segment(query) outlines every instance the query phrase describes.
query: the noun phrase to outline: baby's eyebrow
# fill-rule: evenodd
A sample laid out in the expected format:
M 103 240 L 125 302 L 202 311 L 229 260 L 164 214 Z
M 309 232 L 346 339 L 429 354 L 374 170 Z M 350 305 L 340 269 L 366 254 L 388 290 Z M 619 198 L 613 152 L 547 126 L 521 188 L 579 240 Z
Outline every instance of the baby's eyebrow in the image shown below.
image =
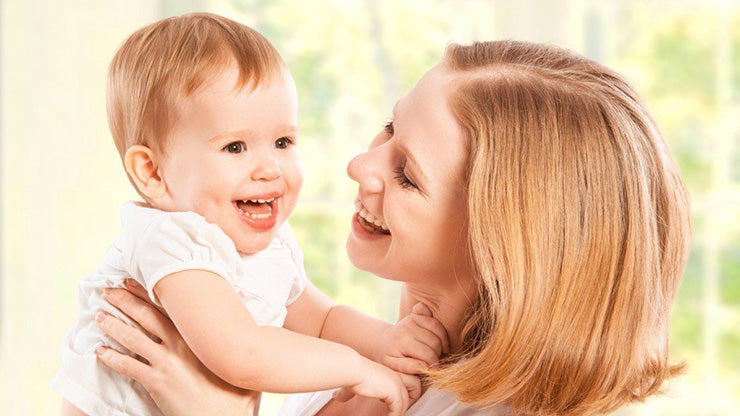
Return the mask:
M 219 133 L 215 135 L 208 139 L 208 142 L 216 141 L 225 137 L 233 137 L 242 139 L 246 139 L 258 136 L 258 133 L 252 129 L 237 130 L 239 131 L 225 132 Z M 278 136 L 297 133 L 298 129 L 297 126 L 290 124 L 285 124 L 287 125 L 282 125 L 276 128 L 273 134 L 274 136 Z
M 215 135 L 208 139 L 208 143 L 222 139 L 226 137 L 232 137 L 244 139 L 254 135 L 254 132 L 251 130 L 241 130 L 239 131 L 229 132 L 225 132 L 219 133 Z

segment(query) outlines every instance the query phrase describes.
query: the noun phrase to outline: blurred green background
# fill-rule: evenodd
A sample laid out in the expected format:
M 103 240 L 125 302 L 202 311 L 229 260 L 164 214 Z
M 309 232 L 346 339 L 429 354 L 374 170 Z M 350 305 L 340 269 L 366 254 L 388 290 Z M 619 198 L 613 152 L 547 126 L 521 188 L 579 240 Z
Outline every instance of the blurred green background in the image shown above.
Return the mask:
M 348 160 L 364 148 L 388 119 L 391 107 L 442 54 L 446 43 L 511 38 L 554 43 L 574 49 L 623 73 L 636 85 L 662 130 L 692 194 L 695 226 L 693 248 L 673 313 L 671 353 L 675 360 L 687 360 L 688 372 L 670 384 L 663 395 L 618 411 L 618 415 L 737 415 L 740 408 L 740 41 L 740 6 L 737 1 L 593 1 L 585 0 L 455 1 L 325 0 L 101 1 L 3 0 L 0 19 L 1 164 L 0 401 L 4 415 L 57 415 L 61 399 L 47 386 L 60 362 L 59 343 L 76 318 L 76 280 L 93 270 L 120 231 L 118 209 L 124 201 L 136 198 L 122 171 L 106 125 L 104 91 L 107 65 L 117 47 L 133 30 L 163 17 L 197 10 L 220 13 L 258 29 L 277 46 L 298 83 L 302 156 L 306 171 L 305 187 L 291 221 L 304 251 L 309 278 L 336 300 L 389 320 L 395 319 L 399 286 L 353 269 L 343 251 L 356 189 L 344 172 Z M 263 415 L 275 414 L 283 397 L 269 394 L 263 407 Z

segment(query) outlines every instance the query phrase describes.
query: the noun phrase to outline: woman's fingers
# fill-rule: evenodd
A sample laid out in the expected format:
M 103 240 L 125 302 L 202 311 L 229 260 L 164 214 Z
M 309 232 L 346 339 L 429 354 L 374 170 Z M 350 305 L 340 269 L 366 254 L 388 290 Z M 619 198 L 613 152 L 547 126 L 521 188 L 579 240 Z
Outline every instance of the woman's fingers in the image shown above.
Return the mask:
M 139 298 L 149 303 L 151 303 L 147 290 L 135 280 L 131 278 L 124 280 L 124 284 L 126 289 L 133 294 Z
M 99 347 L 96 352 L 100 360 L 107 366 L 115 371 L 132 379 L 140 383 L 146 388 L 151 385 L 149 377 L 152 373 L 151 369 L 147 365 L 128 355 L 119 352 L 111 348 L 105 347 Z
M 103 333 L 109 336 L 131 351 L 149 361 L 156 357 L 157 350 L 156 349 L 159 345 L 151 340 L 148 336 L 138 329 L 128 325 L 119 319 L 102 311 L 96 315 L 96 323 Z
M 171 321 L 152 305 L 124 289 L 106 289 L 105 294 L 105 299 L 114 306 L 140 325 L 147 331 L 159 339 L 169 343 L 173 339 L 177 339 L 177 331 Z

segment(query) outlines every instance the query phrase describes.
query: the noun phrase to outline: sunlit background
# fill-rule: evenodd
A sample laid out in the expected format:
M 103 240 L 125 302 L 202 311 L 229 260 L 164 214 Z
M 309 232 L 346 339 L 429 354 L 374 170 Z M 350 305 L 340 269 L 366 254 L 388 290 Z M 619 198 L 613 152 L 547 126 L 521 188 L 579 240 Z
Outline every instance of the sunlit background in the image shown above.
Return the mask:
M 452 1 L 330 0 L 298 1 L 266 0 L 160 1 L 3 0 L 2 4 L 0 76 L 1 186 L 0 408 L 3 415 L 57 415 L 61 398 L 47 386 L 60 363 L 59 343 L 76 318 L 76 280 L 95 269 L 120 230 L 118 209 L 124 201 L 136 198 L 122 170 L 106 125 L 104 90 L 107 65 L 118 45 L 135 29 L 164 17 L 191 11 L 212 11 L 259 29 L 279 49 L 298 84 L 302 156 L 307 174 L 301 200 L 291 220 L 306 257 L 309 278 L 335 299 L 387 320 L 395 320 L 398 286 L 353 269 L 344 252 L 355 187 L 345 174 L 346 162 L 364 147 L 387 120 L 393 103 L 410 89 L 423 72 L 439 60 L 447 43 L 510 38 L 548 42 L 569 47 L 616 69 L 631 80 L 643 96 L 663 132 L 692 194 L 695 226 L 693 249 L 673 313 L 671 353 L 675 360 L 687 360 L 688 372 L 670 384 L 663 395 L 619 411 L 618 415 L 737 415 L 740 411 L 740 61 L 740 6 L 737 1 L 596 1 L 582 0 Z M 265 401 L 262 415 L 275 415 L 283 397 L 271 394 Z

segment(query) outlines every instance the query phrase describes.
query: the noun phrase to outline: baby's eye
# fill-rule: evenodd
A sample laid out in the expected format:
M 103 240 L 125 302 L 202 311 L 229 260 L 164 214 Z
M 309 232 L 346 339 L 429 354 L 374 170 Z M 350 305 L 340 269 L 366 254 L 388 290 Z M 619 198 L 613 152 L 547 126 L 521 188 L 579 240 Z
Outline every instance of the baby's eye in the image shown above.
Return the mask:
M 226 145 L 222 150 L 230 153 L 237 154 L 246 151 L 246 146 L 243 142 L 239 141 L 240 142 L 233 142 Z
M 394 131 L 393 121 L 389 121 L 384 125 L 384 129 L 387 134 L 393 137 Z
M 293 143 L 292 139 L 291 139 L 287 137 L 281 137 L 275 141 L 275 147 L 278 149 L 285 149 L 291 146 Z

